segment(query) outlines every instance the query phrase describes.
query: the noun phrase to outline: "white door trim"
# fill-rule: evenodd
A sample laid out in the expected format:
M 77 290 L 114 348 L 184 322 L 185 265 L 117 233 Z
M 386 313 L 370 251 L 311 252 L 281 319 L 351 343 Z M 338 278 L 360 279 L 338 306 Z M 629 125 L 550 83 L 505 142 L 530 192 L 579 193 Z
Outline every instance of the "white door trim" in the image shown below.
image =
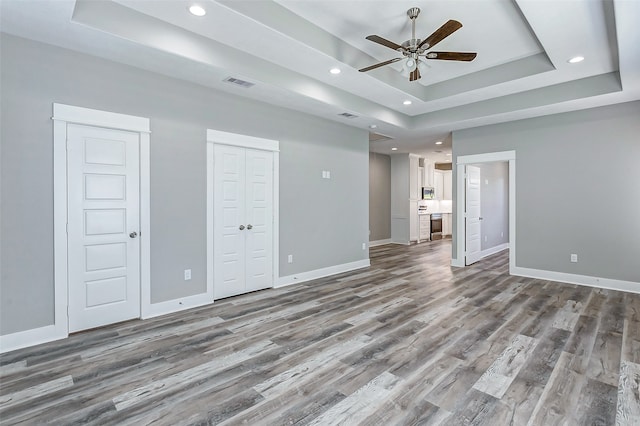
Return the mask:
M 206 221 L 207 227 L 207 290 L 211 292 L 213 301 L 213 294 L 214 276 L 213 272 L 214 264 L 214 233 L 213 228 L 214 202 L 213 198 L 214 182 L 214 144 L 221 144 L 273 152 L 273 276 L 273 287 L 277 285 L 279 277 L 279 141 L 207 129 L 207 217 Z
M 456 224 L 457 224 L 455 237 L 457 246 L 456 254 L 456 258 L 451 261 L 452 266 L 465 267 L 465 225 L 464 221 L 465 191 L 465 185 L 464 166 L 468 164 L 493 162 L 500 161 L 508 161 L 509 165 L 509 262 L 509 268 L 510 274 L 514 274 L 516 262 L 516 155 L 516 151 L 503 151 L 490 153 L 460 156 L 456 157 Z
M 66 145 L 68 124 L 80 124 L 136 132 L 140 134 L 140 271 L 141 297 L 141 315 L 144 316 L 150 305 L 150 168 L 149 160 L 150 142 L 150 120 L 146 118 L 54 103 L 53 107 L 54 133 L 54 269 L 55 313 L 54 326 L 57 332 L 57 338 L 68 337 L 68 327 L 67 308 L 68 304 L 67 235 L 66 231 L 68 214 L 67 209 L 67 160 Z

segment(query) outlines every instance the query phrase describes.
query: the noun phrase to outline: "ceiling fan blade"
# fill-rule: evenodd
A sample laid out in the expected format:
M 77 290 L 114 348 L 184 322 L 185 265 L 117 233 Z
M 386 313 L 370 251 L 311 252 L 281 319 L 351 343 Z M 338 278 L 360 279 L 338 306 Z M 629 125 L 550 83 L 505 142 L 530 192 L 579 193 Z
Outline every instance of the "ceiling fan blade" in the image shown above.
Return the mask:
M 409 81 L 415 81 L 421 78 L 420 72 L 417 67 L 415 70 L 411 72 L 409 77 Z
M 425 57 L 428 59 L 446 60 L 457 61 L 471 61 L 475 59 L 478 53 L 454 52 L 429 52 Z
M 433 33 L 419 44 L 418 48 L 424 47 L 425 49 L 430 48 L 434 46 L 441 41 L 462 27 L 462 25 L 460 22 L 453 20 L 449 20 Z
M 365 72 L 384 66 L 398 61 L 404 58 L 395 58 L 390 60 L 379 63 L 360 69 L 359 72 Z
M 400 45 L 384 38 L 376 35 L 370 35 L 366 37 L 366 39 L 384 46 L 390 48 L 394 50 L 404 50 L 404 48 Z

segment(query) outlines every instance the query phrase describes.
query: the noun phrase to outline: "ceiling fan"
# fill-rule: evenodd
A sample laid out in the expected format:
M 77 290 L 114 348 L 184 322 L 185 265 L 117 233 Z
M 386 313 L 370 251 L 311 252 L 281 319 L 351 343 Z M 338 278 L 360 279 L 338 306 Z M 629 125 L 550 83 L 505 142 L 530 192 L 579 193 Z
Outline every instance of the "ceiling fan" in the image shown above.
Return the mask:
M 421 78 L 420 68 L 425 69 L 421 60 L 428 59 L 459 61 L 471 61 L 476 58 L 477 53 L 463 52 L 441 52 L 427 51 L 441 41 L 462 27 L 460 22 L 453 20 L 449 20 L 428 37 L 423 40 L 415 38 L 415 22 L 420 12 L 418 6 L 408 9 L 407 14 L 412 23 L 412 38 L 401 44 L 395 43 L 377 35 L 368 35 L 366 39 L 397 51 L 403 55 L 402 57 L 389 60 L 360 69 L 359 72 L 366 72 L 404 59 L 403 70 L 409 74 L 409 81 L 415 81 Z

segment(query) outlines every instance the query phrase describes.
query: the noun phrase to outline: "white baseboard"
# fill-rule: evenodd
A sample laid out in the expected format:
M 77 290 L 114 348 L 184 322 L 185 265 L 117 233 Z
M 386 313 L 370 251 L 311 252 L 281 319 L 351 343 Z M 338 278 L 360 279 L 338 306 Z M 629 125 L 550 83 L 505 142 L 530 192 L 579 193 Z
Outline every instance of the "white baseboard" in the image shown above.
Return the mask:
M 141 319 L 146 319 L 168 314 L 178 312 L 184 310 L 202 306 L 213 303 L 211 295 L 206 293 L 202 293 L 186 297 L 162 302 L 147 305 L 143 307 Z
M 482 251 L 478 260 L 480 260 L 486 257 L 504 250 L 509 248 L 509 243 L 504 243 L 499 245 L 498 245 Z M 451 266 L 458 267 L 466 267 L 464 259 L 455 259 L 451 258 Z
M 368 267 L 370 266 L 370 259 L 364 259 L 362 260 L 328 267 L 279 278 L 277 283 L 273 288 L 278 288 L 316 279 L 328 276 Z
M 387 239 L 372 241 L 369 242 L 369 247 L 381 246 L 382 245 L 391 244 L 392 242 L 391 238 Z
M 640 294 L 640 282 L 635 282 L 596 277 L 542 270 L 520 267 L 515 266 L 510 272 L 510 274 L 520 276 L 548 280 L 599 288 L 636 293 Z
M 509 243 L 507 242 L 484 250 L 480 252 L 481 259 L 509 248 Z
M 0 353 L 3 353 L 23 348 L 66 338 L 68 337 L 67 331 L 53 325 L 49 325 L 28 330 L 0 336 Z

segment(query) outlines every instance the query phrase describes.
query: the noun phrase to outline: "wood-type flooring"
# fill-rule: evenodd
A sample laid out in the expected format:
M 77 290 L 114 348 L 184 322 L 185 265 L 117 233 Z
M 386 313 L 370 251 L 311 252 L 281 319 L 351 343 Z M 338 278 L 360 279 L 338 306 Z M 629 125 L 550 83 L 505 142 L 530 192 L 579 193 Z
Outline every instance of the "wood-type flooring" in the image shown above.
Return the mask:
M 182 425 L 191 424 L 273 425 L 309 424 L 314 425 L 640 425 L 640 295 L 508 275 L 508 251 L 501 252 L 464 269 L 449 267 L 451 242 L 446 240 L 409 246 L 388 245 L 371 249 L 371 267 L 279 289 L 272 289 L 217 301 L 211 305 L 150 320 L 132 321 L 72 335 L 67 339 L 0 355 L 0 424 Z

